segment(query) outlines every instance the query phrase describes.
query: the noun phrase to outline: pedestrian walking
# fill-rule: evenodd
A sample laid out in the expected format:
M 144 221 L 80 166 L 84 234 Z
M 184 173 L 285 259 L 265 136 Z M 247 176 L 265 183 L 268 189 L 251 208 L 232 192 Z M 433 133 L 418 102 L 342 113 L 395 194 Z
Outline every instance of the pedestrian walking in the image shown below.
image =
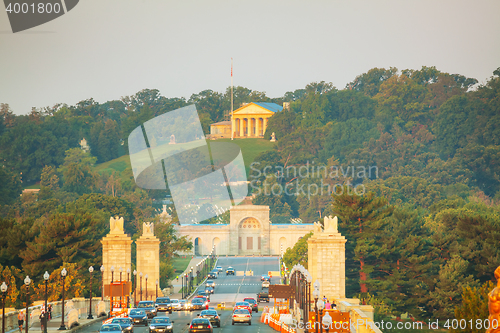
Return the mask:
M 328 300 L 327 298 L 325 305 L 325 309 L 327 310 L 331 310 L 331 304 Z
M 50 304 L 49 303 L 47 311 L 48 313 L 48 318 L 47 316 L 48 321 L 52 319 L 52 305 Z
M 24 322 L 25 318 L 25 314 L 24 314 L 23 310 L 21 310 L 18 315 L 18 321 L 19 331 L 22 332 Z
M 41 313 L 39 317 L 41 325 L 41 330 L 43 333 L 44 329 L 46 316 L 47 315 L 45 310 L 46 309 L 42 308 Z

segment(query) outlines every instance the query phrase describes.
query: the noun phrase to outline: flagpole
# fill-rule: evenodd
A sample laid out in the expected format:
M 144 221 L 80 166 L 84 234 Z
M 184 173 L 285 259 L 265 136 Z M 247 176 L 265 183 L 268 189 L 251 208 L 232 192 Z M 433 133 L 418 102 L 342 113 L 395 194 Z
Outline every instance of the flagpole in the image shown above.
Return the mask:
M 233 58 L 231 58 L 231 111 L 230 115 L 231 127 L 231 140 L 235 139 L 234 138 L 233 121 Z

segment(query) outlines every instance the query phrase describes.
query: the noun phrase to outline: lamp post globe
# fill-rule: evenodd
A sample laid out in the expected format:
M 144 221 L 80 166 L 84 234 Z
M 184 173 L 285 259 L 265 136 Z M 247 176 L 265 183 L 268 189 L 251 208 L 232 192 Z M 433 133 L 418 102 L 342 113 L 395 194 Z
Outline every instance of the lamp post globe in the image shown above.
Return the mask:
M 46 271 L 43 276 L 45 284 L 45 292 L 44 307 L 45 311 L 44 322 L 44 333 L 47 333 L 47 329 L 48 313 L 48 309 L 47 305 L 48 299 L 48 281 L 50 277 L 49 273 Z
M 328 333 L 331 325 L 333 321 L 331 316 L 330 316 L 328 312 L 326 312 L 322 319 L 322 323 L 323 329 L 324 327 L 327 333 Z
M 4 282 L 3 281 L 0 287 L 0 291 L 2 292 L 2 333 L 5 333 L 5 304 L 6 294 L 8 287 L 6 283 Z

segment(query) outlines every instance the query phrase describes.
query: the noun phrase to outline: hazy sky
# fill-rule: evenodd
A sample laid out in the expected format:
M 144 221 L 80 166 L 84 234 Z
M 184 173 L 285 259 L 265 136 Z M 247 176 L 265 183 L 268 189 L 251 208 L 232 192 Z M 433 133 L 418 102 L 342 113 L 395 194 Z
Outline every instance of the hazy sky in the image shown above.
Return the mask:
M 186 97 L 206 89 L 222 92 L 230 85 L 230 58 L 234 57 L 234 84 L 265 92 L 270 97 L 278 97 L 289 91 L 302 88 L 312 81 L 330 81 L 339 89 L 359 75 L 374 67 L 390 67 L 419 69 L 423 66 L 435 66 L 441 71 L 473 77 L 484 83 L 500 65 L 500 0 L 465 1 L 449 0 L 370 0 L 364 1 L 342 0 L 259 1 L 235 0 L 231 1 L 207 0 L 81 0 L 75 8 L 60 18 L 26 31 L 13 34 L 1 3 L 0 16 L 0 103 L 8 103 L 16 114 L 28 114 L 32 106 L 41 107 L 62 103 L 72 104 L 90 98 L 103 102 L 134 94 L 144 88 L 157 89 L 166 97 Z

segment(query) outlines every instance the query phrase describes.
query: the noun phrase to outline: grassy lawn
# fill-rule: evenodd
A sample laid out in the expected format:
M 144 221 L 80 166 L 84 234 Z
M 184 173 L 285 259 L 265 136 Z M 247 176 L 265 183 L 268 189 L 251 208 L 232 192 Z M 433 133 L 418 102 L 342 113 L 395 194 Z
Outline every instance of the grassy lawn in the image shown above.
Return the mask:
M 259 153 L 273 149 L 273 146 L 277 143 L 273 143 L 268 140 L 256 138 L 250 138 L 246 139 L 235 139 L 231 141 L 231 139 L 220 139 L 214 141 L 221 142 L 231 142 L 238 145 L 240 147 L 245 164 L 245 167 L 247 175 L 248 176 L 250 165 L 255 159 L 255 158 Z
M 40 189 L 40 183 L 37 183 L 26 187 L 23 188 L 25 189 Z
M 248 175 L 250 165 L 258 154 L 265 151 L 271 150 L 276 143 L 272 143 L 267 140 L 254 138 L 250 138 L 248 139 L 236 139 L 232 141 L 229 139 L 220 139 L 215 141 L 222 142 L 231 142 L 238 145 L 240 147 L 245 164 L 246 171 Z M 99 173 L 103 173 L 105 172 L 110 174 L 115 170 L 123 180 L 129 179 L 129 178 L 132 173 L 129 155 L 123 155 L 123 156 L 101 164 L 96 165 L 94 169 Z M 212 140 L 207 142 L 213 142 Z
M 191 260 L 191 256 L 187 256 L 186 258 L 175 258 L 172 260 L 172 264 L 175 271 L 175 275 L 178 275 L 184 272 L 188 265 Z

